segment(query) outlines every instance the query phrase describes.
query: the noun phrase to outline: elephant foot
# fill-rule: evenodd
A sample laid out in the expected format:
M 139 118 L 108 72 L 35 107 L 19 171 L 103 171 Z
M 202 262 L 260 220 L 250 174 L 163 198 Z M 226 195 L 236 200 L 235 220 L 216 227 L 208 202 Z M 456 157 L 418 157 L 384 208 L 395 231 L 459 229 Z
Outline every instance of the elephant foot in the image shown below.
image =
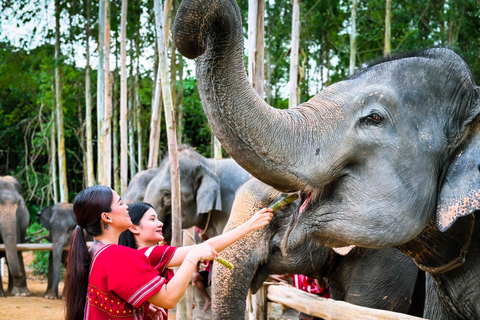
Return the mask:
M 14 296 L 29 296 L 30 294 L 30 293 L 27 287 L 13 287 L 11 294 Z
M 58 296 L 53 290 L 49 289 L 45 292 L 44 296 L 45 298 L 50 299 L 57 299 L 58 297 Z

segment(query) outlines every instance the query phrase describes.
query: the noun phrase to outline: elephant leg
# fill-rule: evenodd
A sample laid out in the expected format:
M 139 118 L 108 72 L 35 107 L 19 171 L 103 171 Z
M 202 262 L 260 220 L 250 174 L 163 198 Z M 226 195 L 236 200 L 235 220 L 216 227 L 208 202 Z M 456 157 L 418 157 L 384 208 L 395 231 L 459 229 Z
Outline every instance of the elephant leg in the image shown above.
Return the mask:
M 47 288 L 45 292 L 44 297 L 50 299 L 55 299 L 55 296 L 53 290 L 52 291 L 54 273 L 53 268 L 53 256 L 52 252 L 49 252 L 48 257 L 49 255 L 48 268 L 48 279 Z
M 11 290 L 12 295 L 19 296 L 27 296 L 31 295 L 27 287 L 26 278 L 25 265 L 24 267 L 23 255 L 21 251 L 18 251 L 17 254 L 18 260 L 18 264 L 21 274 L 20 278 L 12 277 L 13 288 Z M 11 282 L 9 280 L 9 290 L 10 288 L 10 284 Z

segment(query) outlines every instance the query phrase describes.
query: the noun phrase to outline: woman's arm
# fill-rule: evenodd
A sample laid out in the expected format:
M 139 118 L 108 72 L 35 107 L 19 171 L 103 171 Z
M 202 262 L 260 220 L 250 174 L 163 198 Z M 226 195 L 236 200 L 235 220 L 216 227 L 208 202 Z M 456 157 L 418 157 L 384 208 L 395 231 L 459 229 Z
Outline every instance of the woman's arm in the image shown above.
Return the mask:
M 195 246 L 196 250 L 193 250 L 185 255 L 180 267 L 170 281 L 162 286 L 160 290 L 149 298 L 147 301 L 157 306 L 167 309 L 172 309 L 184 294 L 191 279 L 193 273 L 199 260 L 214 260 L 219 255 L 207 242 L 199 245 Z
M 204 242 L 209 244 L 213 249 L 219 252 L 237 241 L 245 235 L 254 230 L 261 228 L 269 223 L 273 216 L 272 210 L 268 208 L 263 208 L 254 214 L 248 221 L 237 227 L 225 233 L 212 238 Z M 182 247 L 178 248 L 167 266 L 168 268 L 179 266 L 189 252 L 198 247 L 198 245 L 194 245 L 192 246 Z

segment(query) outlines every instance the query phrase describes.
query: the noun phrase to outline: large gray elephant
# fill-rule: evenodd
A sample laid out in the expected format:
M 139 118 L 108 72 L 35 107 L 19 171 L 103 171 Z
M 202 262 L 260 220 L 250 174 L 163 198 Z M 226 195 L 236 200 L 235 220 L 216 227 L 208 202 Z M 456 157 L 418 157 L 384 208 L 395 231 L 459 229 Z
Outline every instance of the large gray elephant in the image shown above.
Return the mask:
M 58 286 L 60 281 L 61 265 L 62 264 L 66 267 L 68 253 L 64 249 L 69 243 L 71 236 L 76 225 L 76 221 L 73 209 L 73 204 L 65 203 L 58 203 L 54 205 L 46 207 L 40 210 L 37 215 L 37 218 L 41 225 L 49 231 L 48 239 L 52 244 L 52 250 L 49 254 L 48 281 L 46 292 L 44 293 L 45 298 L 54 299 L 59 298 Z
M 0 243 L 5 244 L 5 251 L 0 251 L 0 258 L 6 257 L 9 278 L 7 291 L 16 296 L 27 296 L 30 294 L 27 287 L 25 270 L 22 253 L 21 251 L 17 251 L 17 243 L 24 243 L 26 236 L 26 232 L 29 222 L 29 214 L 23 198 L 20 193 L 20 184 L 13 176 L 2 176 L 0 179 Z M 2 283 L 0 283 L 0 297 L 5 295 Z
M 412 314 L 418 316 L 422 316 L 425 287 L 425 276 L 409 257 L 396 248 L 372 249 L 356 247 L 343 257 L 330 248 L 319 245 L 317 241 L 307 241 L 285 256 L 280 251 L 281 242 L 294 214 L 300 208 L 300 202 L 296 201 L 283 209 L 275 213 L 272 222 L 266 227 L 249 234 L 223 251 L 221 256 L 234 264 L 232 271 L 215 264 L 213 275 L 213 311 L 214 319 L 234 319 L 243 320 L 245 313 L 245 302 L 249 287 L 254 294 L 270 274 L 304 274 L 312 278 L 325 279 L 330 288 L 333 299 L 344 301 L 361 306 Z M 229 221 L 226 226 L 225 232 L 248 220 L 259 209 L 270 206 L 285 194 L 278 191 L 253 177 L 237 190 L 236 196 Z
M 477 165 L 480 155 L 480 134 L 479 130 L 480 92 L 466 63 L 452 49 L 436 48 L 414 53 L 382 58 L 348 79 L 329 86 L 308 101 L 290 110 L 281 110 L 270 107 L 252 88 L 246 76 L 243 57 L 243 33 L 239 8 L 235 0 L 184 0 L 178 10 L 174 26 L 174 34 L 177 48 L 186 57 L 197 58 L 197 80 L 202 103 L 212 129 L 228 153 L 243 167 L 260 180 L 282 191 L 301 191 L 303 204 L 284 240 L 284 251 L 292 251 L 305 241 L 314 240 L 331 247 L 351 245 L 373 248 L 397 246 L 411 257 L 432 278 L 427 282 L 429 289 L 425 317 L 439 319 L 480 319 L 480 239 L 478 229 L 480 222 L 475 217 L 480 206 L 480 176 Z
M 129 204 L 140 201 L 143 201 L 147 187 L 151 180 L 155 177 L 158 172 L 158 168 L 157 167 L 141 171 L 136 174 L 129 183 L 126 191 L 121 196 L 124 203 Z
M 231 207 L 234 201 L 236 189 L 246 181 L 251 176 L 232 159 L 209 159 L 202 156 L 192 148 L 182 147 L 178 153 L 179 166 L 180 170 L 182 228 L 186 229 L 195 226 L 201 228 L 209 238 L 221 234 L 230 214 Z M 163 232 L 167 242 L 171 239 L 171 191 L 170 160 L 168 156 L 162 160 L 157 174 L 147 186 L 144 201 L 152 205 L 156 210 L 159 220 L 164 223 Z

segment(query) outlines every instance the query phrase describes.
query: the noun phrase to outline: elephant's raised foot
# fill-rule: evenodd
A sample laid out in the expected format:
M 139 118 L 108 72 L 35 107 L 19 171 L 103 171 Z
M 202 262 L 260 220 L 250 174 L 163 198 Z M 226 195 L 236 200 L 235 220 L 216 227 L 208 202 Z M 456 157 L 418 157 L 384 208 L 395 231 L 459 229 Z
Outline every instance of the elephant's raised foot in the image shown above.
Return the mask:
M 15 296 L 29 296 L 30 294 L 30 293 L 27 287 L 14 287 L 11 292 L 12 295 Z

